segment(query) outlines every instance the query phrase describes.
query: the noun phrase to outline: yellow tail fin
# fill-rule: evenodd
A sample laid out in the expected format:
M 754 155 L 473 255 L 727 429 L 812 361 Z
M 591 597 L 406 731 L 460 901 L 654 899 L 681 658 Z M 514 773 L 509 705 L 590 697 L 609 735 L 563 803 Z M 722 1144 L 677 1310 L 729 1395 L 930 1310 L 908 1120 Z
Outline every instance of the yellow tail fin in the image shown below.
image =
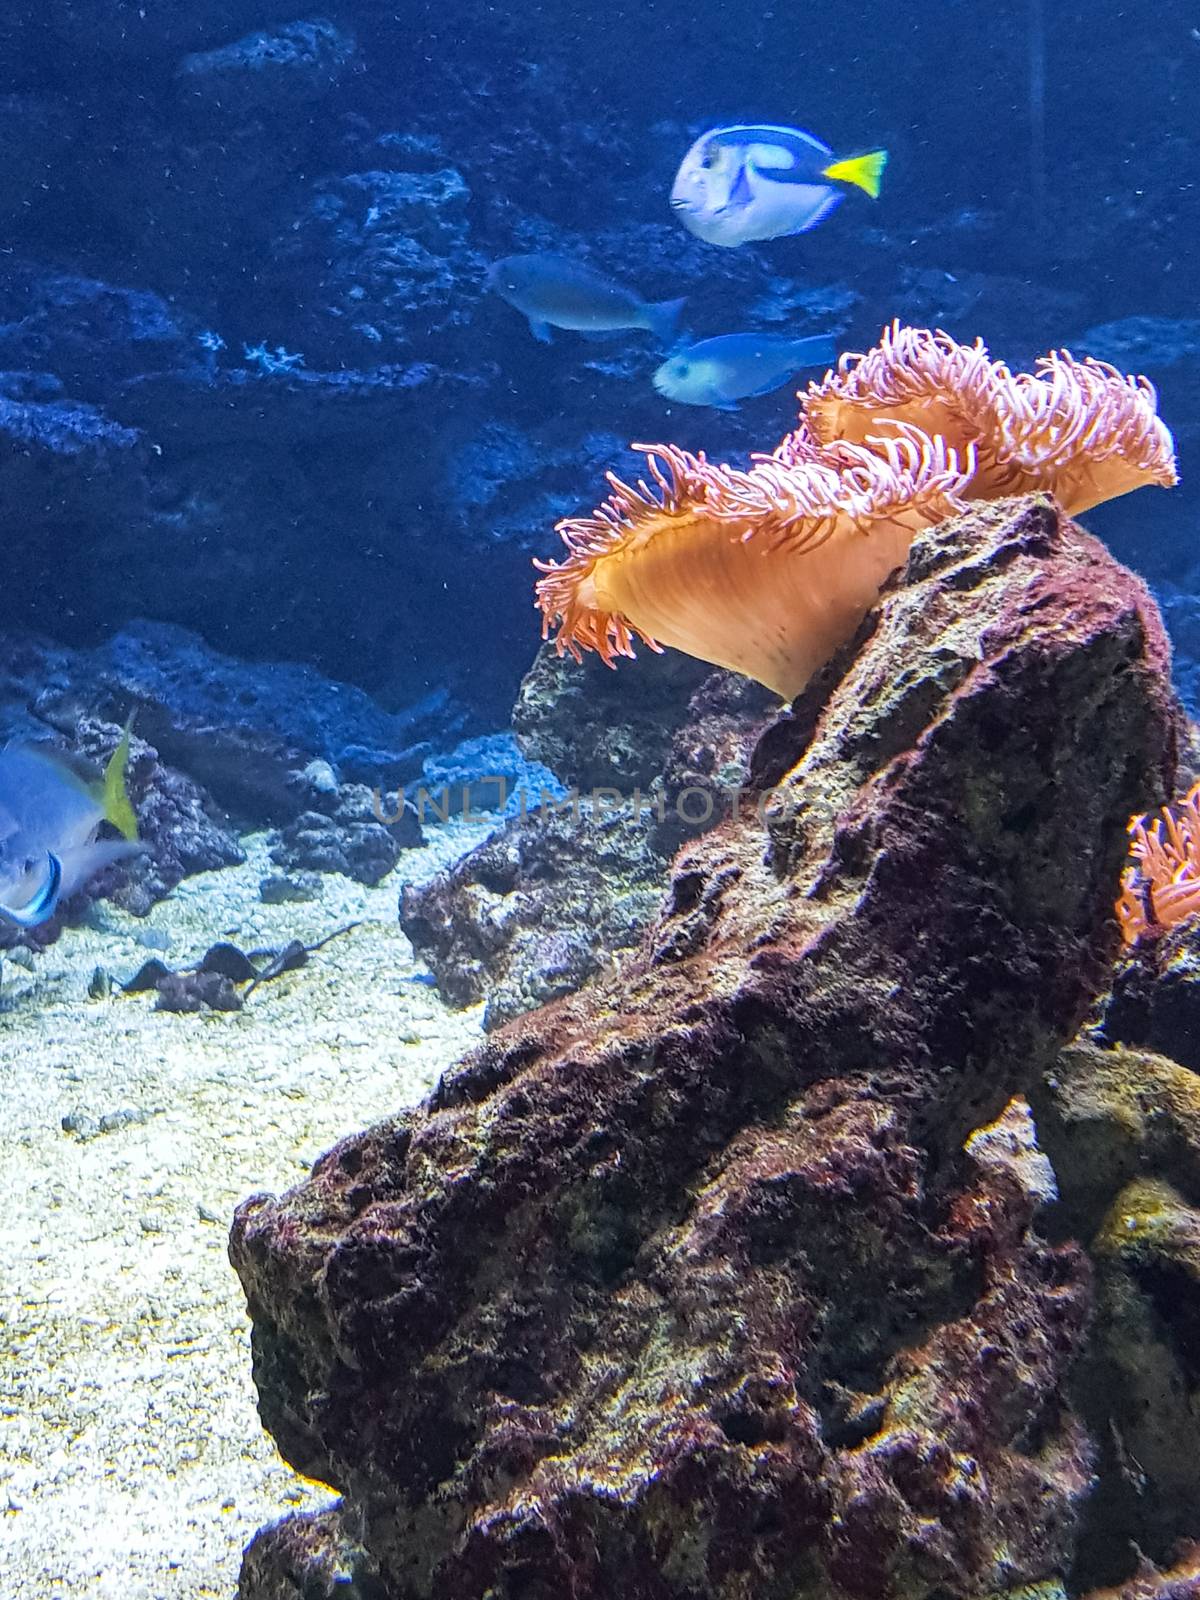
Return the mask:
M 120 740 L 106 766 L 103 779 L 103 802 L 105 818 L 128 840 L 136 841 L 138 837 L 136 817 L 127 792 L 125 778 L 130 746 L 130 738 L 133 718 L 131 714 Z
M 822 176 L 829 179 L 855 185 L 861 188 L 872 198 L 878 198 L 883 174 L 888 158 L 886 150 L 877 150 L 836 161 L 823 170 Z

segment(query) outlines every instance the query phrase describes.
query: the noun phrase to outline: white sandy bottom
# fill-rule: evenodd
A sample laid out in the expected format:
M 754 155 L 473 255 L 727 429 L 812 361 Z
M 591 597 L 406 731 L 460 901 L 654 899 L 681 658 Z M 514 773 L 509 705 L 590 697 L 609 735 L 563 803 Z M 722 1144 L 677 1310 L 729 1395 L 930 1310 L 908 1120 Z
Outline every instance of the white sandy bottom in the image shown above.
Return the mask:
M 333 1141 L 414 1101 L 480 1036 L 481 1008 L 452 1014 L 425 984 L 395 917 L 400 883 L 423 878 L 476 842 L 487 829 L 451 821 L 375 890 L 329 876 L 319 901 L 268 908 L 258 899 L 258 881 L 271 871 L 263 836 L 249 839 L 246 866 L 191 879 L 155 911 L 148 924 L 173 936 L 167 964 L 185 965 L 221 936 L 245 948 L 313 940 L 358 917 L 365 924 L 311 956 L 309 966 L 258 988 L 240 1014 L 181 1015 L 154 1012 L 152 994 L 89 1001 L 86 986 L 96 964 L 127 979 L 151 952 L 135 941 L 147 924 L 102 907 L 99 927 L 69 932 L 38 959 L 33 977 L 4 960 L 0 1028 L 0 1596 L 50 1600 L 86 1595 L 135 1600 L 193 1600 L 234 1595 L 242 1547 L 260 1525 L 294 1508 L 325 1504 L 328 1492 L 297 1477 L 280 1460 L 256 1416 L 244 1298 L 225 1253 L 233 1207 L 252 1191 L 287 1189 Z M 61 1128 L 67 1114 L 96 1118 L 126 1109 L 155 1112 L 149 1120 L 81 1141 Z

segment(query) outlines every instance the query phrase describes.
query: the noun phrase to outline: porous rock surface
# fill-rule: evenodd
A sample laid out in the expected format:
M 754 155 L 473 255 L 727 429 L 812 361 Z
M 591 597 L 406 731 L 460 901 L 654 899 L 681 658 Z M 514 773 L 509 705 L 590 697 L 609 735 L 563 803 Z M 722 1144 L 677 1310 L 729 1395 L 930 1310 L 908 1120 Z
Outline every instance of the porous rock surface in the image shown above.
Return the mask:
M 574 992 L 614 954 L 635 944 L 661 902 L 667 860 L 653 845 L 650 813 L 596 807 L 589 799 L 574 799 L 508 820 L 494 835 L 425 884 L 405 886 L 400 899 L 400 924 L 419 956 L 430 964 L 442 999 L 460 1008 L 486 998 L 485 1025 L 490 1029 L 546 1001 Z
M 242 863 L 246 856 L 229 822 L 206 790 L 184 773 L 163 763 L 156 748 L 131 733 L 125 786 L 138 820 L 138 834 L 146 852 L 120 864 L 87 887 L 93 896 L 103 895 L 136 915 L 145 915 L 187 876 Z M 93 717 L 82 717 L 74 729 L 75 747 L 99 765 L 106 763 L 119 743 L 123 729 Z
M 522 748 L 569 787 L 560 797 L 526 787 L 519 809 L 494 836 L 428 883 L 403 890 L 400 923 L 419 954 L 430 964 L 443 1000 L 460 1007 L 486 999 L 485 1025 L 490 1029 L 548 1000 L 567 995 L 637 942 L 661 903 L 670 856 L 682 841 L 706 830 L 738 806 L 757 738 L 778 713 L 778 700 L 759 684 L 679 655 L 657 656 L 645 651 L 630 670 L 628 704 L 619 709 L 607 669 L 561 660 L 543 649 L 527 675 L 514 713 Z M 589 705 L 589 685 L 599 703 Z
M 1077 1245 L 1045 1243 L 1033 1223 L 1039 1197 L 1012 1162 L 962 1154 L 963 1140 L 1031 1086 L 1073 1032 L 1102 980 L 1126 819 L 1170 788 L 1177 730 L 1162 632 L 1142 586 L 1039 500 L 998 504 L 917 539 L 907 573 L 783 779 L 765 829 L 753 814 L 729 821 L 679 853 L 665 908 L 621 973 L 509 1026 L 447 1074 L 426 1103 L 332 1149 L 298 1189 L 241 1206 L 230 1245 L 251 1309 L 261 1414 L 289 1461 L 346 1497 L 320 1524 L 287 1520 L 264 1531 L 246 1553 L 240 1600 L 350 1591 L 390 1600 L 538 1600 L 618 1594 L 630 1600 L 977 1595 L 1064 1575 L 1072 1562 L 1095 1449 L 1065 1387 L 1085 1339 L 1090 1273 Z
M 643 647 L 634 661 L 623 661 L 617 671 L 607 668 L 596 654 L 587 654 L 581 662 L 557 654 L 553 644 L 544 644 L 522 680 L 513 712 L 513 727 L 524 755 L 545 765 L 565 783 L 585 791 L 610 785 L 624 792 L 651 785 L 664 768 L 674 730 L 684 718 L 690 696 L 712 672 L 708 665 L 674 650 L 660 654 Z
M 1098 1033 L 1106 1042 L 1150 1049 L 1167 1056 L 1196 1071 L 1200 1071 L 1200 929 L 1195 921 L 1187 921 L 1156 938 L 1142 938 L 1131 952 L 1126 952 L 1114 971 L 1111 991 L 1105 1000 Z
M 424 840 L 417 813 L 411 805 L 393 803 L 386 807 L 381 792 L 356 784 L 341 784 L 325 795 L 313 793 L 311 808 L 280 829 L 280 839 L 272 850 L 272 860 L 288 873 L 339 872 L 362 883 L 374 885 L 394 868 L 404 849 L 420 846 Z
M 1088 1600 L 1196 1600 L 1200 1593 L 1200 1544 L 1188 1540 L 1168 1569 L 1158 1569 L 1150 1561 L 1143 1561 L 1139 1572 L 1126 1583 L 1091 1595 Z
M 1096 1274 L 1092 1336 L 1073 1385 L 1098 1447 L 1099 1489 L 1089 1507 L 1082 1577 L 1105 1582 L 1131 1547 L 1165 1566 L 1180 1539 L 1196 1535 L 1200 1496 L 1200 1075 L 1153 1052 L 1123 1048 L 1105 1050 L 1083 1038 L 1064 1051 L 1034 1092 L 1039 1134 L 1059 1177 L 1063 1213 L 1060 1222 L 1088 1247 Z

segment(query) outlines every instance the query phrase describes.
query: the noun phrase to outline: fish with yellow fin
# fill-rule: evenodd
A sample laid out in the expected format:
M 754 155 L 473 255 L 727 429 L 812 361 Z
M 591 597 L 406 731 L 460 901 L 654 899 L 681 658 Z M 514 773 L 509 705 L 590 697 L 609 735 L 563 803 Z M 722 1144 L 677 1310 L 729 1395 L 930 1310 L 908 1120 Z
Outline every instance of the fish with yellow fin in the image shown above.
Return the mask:
M 143 850 L 125 780 L 130 744 L 130 729 L 127 725 L 99 784 L 89 785 L 53 753 L 34 745 L 11 745 L 0 751 L 0 922 L 25 928 L 38 926 L 53 916 L 60 902 L 70 898 L 104 867 Z M 122 835 L 119 839 L 96 839 L 97 830 L 106 820 Z
M 856 188 L 877 199 L 888 155 L 882 148 L 843 158 L 810 133 L 792 127 L 769 125 L 741 125 L 712 129 L 696 140 L 680 164 L 669 202 L 682 222 L 696 236 L 712 244 L 727 247 L 802 233 L 814 227 L 830 214 L 850 188 Z

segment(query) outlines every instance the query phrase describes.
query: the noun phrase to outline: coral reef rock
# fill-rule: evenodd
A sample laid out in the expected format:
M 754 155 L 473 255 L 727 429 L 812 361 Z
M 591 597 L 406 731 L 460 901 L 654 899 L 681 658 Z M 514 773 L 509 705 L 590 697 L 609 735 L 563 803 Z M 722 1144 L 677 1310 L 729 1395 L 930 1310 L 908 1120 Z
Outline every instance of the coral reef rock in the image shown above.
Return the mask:
M 1114 973 L 1111 994 L 1107 997 L 1098 1031 L 1105 1042 L 1146 1048 L 1170 1057 L 1196 1072 L 1200 1072 L 1200 927 L 1194 919 L 1185 922 L 1156 939 L 1143 940 L 1120 961 Z
M 378 882 L 396 865 L 403 849 L 419 846 L 424 839 L 415 808 L 410 804 L 394 804 L 391 810 L 386 809 L 382 796 L 363 785 L 345 784 L 326 794 L 315 794 L 313 807 L 282 828 L 279 841 L 271 849 L 272 861 L 288 872 L 338 872 L 370 886 Z
M 619 677 L 591 653 L 578 663 L 544 644 L 521 685 L 512 719 L 518 741 L 526 756 L 545 765 L 565 783 L 583 790 L 611 786 L 626 792 L 653 782 L 665 765 L 674 729 L 682 720 L 691 694 L 712 674 L 711 666 L 677 652 L 657 654 L 645 648 Z
M 1103 982 L 1126 819 L 1170 788 L 1178 730 L 1161 625 L 1142 585 L 1043 500 L 1003 502 L 917 537 L 906 574 L 760 817 L 733 817 L 678 853 L 664 909 L 622 970 L 507 1027 L 446 1074 L 425 1104 L 337 1145 L 290 1194 L 249 1198 L 235 1219 L 230 1251 L 248 1297 L 261 1414 L 288 1461 L 345 1497 L 319 1528 L 288 1521 L 263 1533 L 246 1554 L 239 1600 L 327 1592 L 338 1552 L 358 1551 L 363 1591 L 391 1600 L 539 1600 L 613 1594 L 628 1600 L 976 1595 L 1064 1577 L 1071 1564 L 1096 1449 L 1066 1390 L 1086 1335 L 1090 1271 L 1079 1247 L 1042 1239 L 1018 1129 L 997 1127 L 968 1155 L 961 1147 L 1053 1062 Z
M 436 753 L 425 760 L 420 783 L 409 785 L 409 799 L 417 804 L 420 821 L 427 815 L 443 820 L 453 815 L 472 815 L 495 810 L 506 816 L 537 807 L 544 794 L 558 799 L 565 791 L 548 767 L 526 759 L 513 735 L 507 732 L 477 736 L 463 741 L 447 752 Z
M 90 652 L 62 651 L 25 637 L 6 643 L 0 669 L 2 698 L 30 704 L 36 717 L 69 735 L 82 716 L 95 715 L 119 723 L 135 711 L 137 730 L 169 760 L 208 787 L 219 802 L 258 824 L 291 820 L 310 807 L 313 794 L 341 780 L 393 786 L 417 775 L 434 739 L 453 735 L 462 717 L 444 692 L 433 691 L 401 712 L 387 712 L 359 688 L 325 679 L 311 667 L 279 662 L 247 664 L 209 648 L 197 635 L 175 625 L 142 621 L 130 625 Z M 314 768 L 325 773 L 325 783 L 313 776 Z
M 1180 1551 L 1178 1557 L 1168 1569 L 1160 1570 L 1149 1562 L 1143 1562 L 1139 1571 L 1133 1578 L 1117 1587 L 1094 1592 L 1087 1600 L 1197 1600 L 1200 1595 L 1200 1544 L 1188 1540 Z
M 565 789 L 545 767 L 533 762 L 506 784 L 509 808 L 519 807 L 498 833 L 424 885 L 405 888 L 399 910 L 404 931 L 434 972 L 442 998 L 457 1007 L 488 999 L 484 1023 L 489 1029 L 547 1000 L 569 994 L 637 941 L 661 903 L 670 855 L 679 844 L 723 819 L 747 782 L 752 745 L 779 702 L 759 685 L 730 672 L 708 670 L 685 657 L 649 658 L 657 665 L 645 676 L 649 695 L 621 718 L 615 707 L 604 736 L 578 687 L 543 652 L 526 680 L 518 711 L 525 719 L 527 748 L 547 749 L 563 762 L 576 787 Z M 457 760 L 427 764 L 427 773 L 448 770 L 445 794 L 467 793 Z M 577 711 L 604 754 L 589 762 L 570 724 Z M 473 778 L 470 790 L 473 806 L 496 800 L 498 785 Z M 595 682 L 587 670 L 570 666 L 583 682 Z M 490 764 L 505 773 L 503 748 Z
M 750 786 L 750 762 L 759 736 L 779 719 L 779 699 L 759 684 L 736 673 L 720 670 L 708 674 L 688 700 L 685 718 L 674 732 L 656 788 L 663 800 L 656 808 L 655 846 L 668 856 L 685 840 L 713 825 L 743 803 L 742 791 Z
M 461 1008 L 486 998 L 485 1026 L 491 1028 L 550 999 L 574 992 L 616 952 L 634 945 L 661 903 L 666 862 L 652 844 L 650 815 L 609 810 L 577 798 L 508 821 L 497 833 L 425 884 L 405 886 L 401 899 L 399 921 L 418 954 L 431 965 L 443 1000 Z
M 1200 1375 L 1200 1076 L 1147 1050 L 1103 1049 L 1081 1041 L 1064 1052 L 1035 1094 L 1039 1133 L 1058 1173 L 1067 1225 L 1090 1249 L 1096 1276 L 1095 1313 L 1089 1348 L 1073 1386 L 1099 1449 L 1099 1487 L 1088 1510 L 1083 1581 L 1109 1582 L 1134 1545 L 1154 1561 L 1167 1561 L 1179 1537 L 1195 1534 L 1200 1520 Z
M 92 898 L 104 895 L 135 915 L 145 915 L 185 877 L 242 863 L 246 857 L 241 844 L 209 794 L 186 775 L 160 762 L 156 748 L 132 735 L 126 777 L 127 789 L 138 820 L 139 835 L 147 851 L 109 870 L 88 887 Z M 74 729 L 77 747 L 97 763 L 107 761 L 122 736 L 120 727 L 85 716 Z
M 239 840 L 209 794 L 191 778 L 160 761 L 157 749 L 131 734 L 125 784 L 136 815 L 143 852 L 113 864 L 92 877 L 46 921 L 28 929 L 0 922 L 0 950 L 21 946 L 44 948 L 57 940 L 66 924 L 79 920 L 93 902 L 106 898 L 136 916 L 145 916 L 187 876 L 240 864 L 246 857 Z M 60 752 L 70 765 L 78 758 L 91 764 L 95 781 L 123 736 L 120 726 L 91 716 L 82 716 L 73 728 L 71 744 Z M 30 725 L 44 739 L 46 726 Z
M 287 23 L 272 32 L 258 32 L 212 50 L 188 54 L 179 65 L 179 76 L 186 99 L 208 96 L 224 122 L 233 111 L 272 109 L 295 100 L 304 103 L 321 96 L 334 83 L 354 53 L 354 41 L 324 18 Z

